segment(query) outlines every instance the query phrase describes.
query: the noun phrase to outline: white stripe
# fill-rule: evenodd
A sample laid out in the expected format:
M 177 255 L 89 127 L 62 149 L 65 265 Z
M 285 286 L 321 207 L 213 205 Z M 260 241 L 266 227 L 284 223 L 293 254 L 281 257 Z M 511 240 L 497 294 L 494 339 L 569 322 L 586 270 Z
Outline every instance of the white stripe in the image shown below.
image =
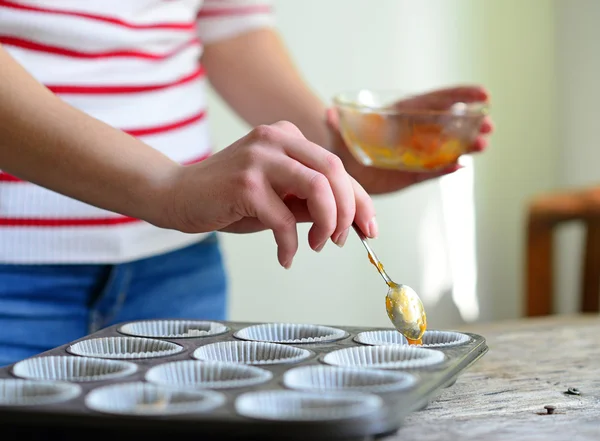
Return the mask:
M 160 0 L 130 0 L 126 1 L 120 0 L 17 0 L 18 3 L 36 7 L 57 9 L 117 17 L 124 20 L 133 20 L 137 23 L 175 22 L 182 21 L 189 17 L 190 13 L 194 13 L 203 5 L 203 0 L 174 0 L 170 1 Z
M 272 15 L 267 13 L 258 13 L 250 15 L 239 15 L 207 17 L 199 18 L 198 23 L 197 32 L 200 39 L 206 44 L 211 43 L 225 39 L 235 37 L 247 32 L 263 28 L 268 28 L 274 26 L 274 20 Z
M 50 15 L 46 13 L 19 10 L 0 7 L 0 34 L 48 45 L 88 53 L 103 52 L 123 50 L 147 52 L 161 54 L 171 52 L 179 46 L 194 37 L 193 31 L 186 32 L 164 29 L 132 29 L 99 21 L 61 15 Z M 192 18 L 188 17 L 187 22 Z
M 154 127 L 177 122 L 196 115 L 205 108 L 206 103 L 205 92 L 205 79 L 200 78 L 195 81 L 161 90 L 131 94 L 74 95 L 70 94 L 61 95 L 62 99 L 69 104 L 110 125 L 122 129 L 134 129 Z
M 174 230 L 160 229 L 149 224 L 141 222 L 134 224 L 87 228 L 70 227 L 66 228 L 42 228 L 0 227 L 0 263 L 27 264 L 71 263 L 75 264 L 86 263 L 108 263 L 115 264 L 144 258 L 175 250 L 196 243 L 205 238 L 207 234 L 194 235 L 181 233 Z
M 117 85 L 125 84 L 140 85 L 162 83 L 175 80 L 188 73 L 192 72 L 197 66 L 202 52 L 200 47 L 196 46 L 187 48 L 167 59 L 158 61 L 128 58 L 114 58 L 90 60 L 67 57 L 61 57 L 51 54 L 31 51 L 11 46 L 3 46 L 6 51 L 42 84 Z

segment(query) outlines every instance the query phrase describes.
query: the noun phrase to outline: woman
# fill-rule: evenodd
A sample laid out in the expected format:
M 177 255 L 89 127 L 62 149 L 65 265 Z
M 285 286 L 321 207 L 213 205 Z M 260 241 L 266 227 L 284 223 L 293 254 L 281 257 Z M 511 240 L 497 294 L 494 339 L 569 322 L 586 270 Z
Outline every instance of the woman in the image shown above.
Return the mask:
M 74 3 L 67 0 L 30 2 L 0 0 L 0 166 L 4 171 L 0 177 L 0 365 L 10 363 L 80 337 L 115 322 L 144 318 L 179 317 L 223 320 L 226 304 L 226 278 L 215 231 L 245 233 L 273 229 L 280 265 L 289 268 L 297 248 L 296 222 L 313 222 L 308 241 L 317 252 L 330 240 L 342 247 L 353 219 L 372 238 L 378 234 L 370 195 L 398 190 L 441 174 L 414 174 L 365 168 L 352 159 L 337 131 L 335 115 L 328 111 L 299 77 L 273 27 L 270 7 L 263 1 L 224 0 L 136 1 L 96 0 Z M 207 79 L 237 113 L 256 129 L 224 150 L 211 156 L 204 89 Z M 420 104 L 426 106 L 449 100 L 474 101 L 487 100 L 486 92 L 477 86 L 444 90 L 420 97 Z M 472 148 L 481 151 L 486 142 L 482 136 Z M 492 131 L 488 121 L 482 127 L 482 135 Z

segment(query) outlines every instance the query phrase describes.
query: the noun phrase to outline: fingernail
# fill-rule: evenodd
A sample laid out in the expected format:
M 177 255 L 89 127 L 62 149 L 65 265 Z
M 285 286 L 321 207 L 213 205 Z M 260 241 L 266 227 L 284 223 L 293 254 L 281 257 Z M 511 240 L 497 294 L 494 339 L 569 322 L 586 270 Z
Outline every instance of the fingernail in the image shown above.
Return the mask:
M 378 225 L 375 217 L 373 217 L 368 224 L 368 234 L 370 238 L 374 239 L 378 237 Z
M 321 252 L 327 242 L 327 240 L 325 240 L 322 244 L 315 248 L 316 253 L 317 252 Z
M 293 260 L 293 258 L 291 259 L 285 264 L 282 266 L 287 270 L 289 270 L 291 268 Z
M 334 243 L 341 248 L 343 247 L 346 241 L 349 234 L 349 229 L 346 229 L 339 235 L 337 239 Z

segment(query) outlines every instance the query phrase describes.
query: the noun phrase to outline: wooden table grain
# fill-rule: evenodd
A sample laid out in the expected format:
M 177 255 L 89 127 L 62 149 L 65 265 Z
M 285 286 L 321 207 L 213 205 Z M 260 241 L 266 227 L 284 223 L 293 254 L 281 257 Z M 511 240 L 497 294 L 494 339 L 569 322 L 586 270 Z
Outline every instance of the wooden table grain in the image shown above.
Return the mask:
M 539 440 L 552 441 L 564 440 L 577 441 L 600 440 L 600 315 L 585 316 L 552 316 L 460 328 L 485 336 L 490 349 L 488 353 L 459 378 L 454 386 L 446 390 L 424 410 L 410 415 L 403 428 L 393 436 L 383 438 L 387 441 L 420 441 L 465 440 L 490 441 L 500 440 L 521 441 Z M 569 387 L 579 388 L 581 395 L 565 394 Z M 545 405 L 555 406 L 554 414 L 546 414 Z

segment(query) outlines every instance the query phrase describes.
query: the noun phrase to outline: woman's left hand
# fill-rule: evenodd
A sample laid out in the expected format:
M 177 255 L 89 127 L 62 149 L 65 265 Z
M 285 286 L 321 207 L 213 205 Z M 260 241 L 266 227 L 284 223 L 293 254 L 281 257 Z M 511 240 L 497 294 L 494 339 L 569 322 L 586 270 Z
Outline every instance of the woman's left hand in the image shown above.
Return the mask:
M 338 155 L 343 161 L 347 172 L 355 178 L 369 194 L 379 194 L 392 192 L 403 189 L 415 184 L 452 173 L 462 167 L 458 165 L 453 165 L 441 171 L 429 172 L 410 172 L 382 169 L 364 166 L 352 156 L 340 134 L 338 123 L 338 116 L 335 109 L 328 109 L 327 120 L 332 139 L 332 151 Z M 487 102 L 489 98 L 488 92 L 481 87 L 473 86 L 465 86 L 442 89 L 399 102 L 397 106 L 401 108 L 415 108 L 435 110 L 447 108 L 457 102 Z M 493 125 L 490 118 L 486 117 L 481 124 L 480 133 L 472 145 L 469 153 L 483 152 L 487 145 L 487 136 L 493 132 Z

